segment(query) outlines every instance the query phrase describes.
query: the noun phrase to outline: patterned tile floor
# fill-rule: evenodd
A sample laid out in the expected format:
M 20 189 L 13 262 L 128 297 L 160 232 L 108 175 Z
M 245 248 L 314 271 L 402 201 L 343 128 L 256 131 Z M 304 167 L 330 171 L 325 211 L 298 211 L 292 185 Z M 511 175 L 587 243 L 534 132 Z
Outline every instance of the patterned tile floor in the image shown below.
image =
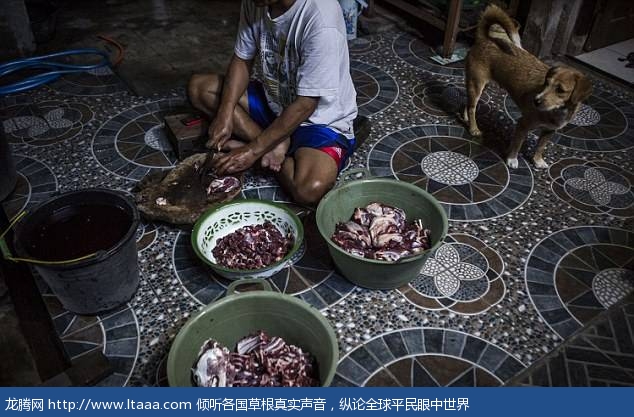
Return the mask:
M 556 350 L 535 366 L 513 378 L 508 384 L 513 385 L 548 386 L 608 386 L 613 387 L 631 386 L 634 378 L 634 296 L 631 295 L 613 306 L 607 312 L 591 322 L 578 333 L 565 342 Z
M 512 132 L 517 110 L 504 91 L 492 85 L 487 88 L 478 107 L 479 123 L 486 136 L 480 141 L 470 137 L 455 116 L 465 99 L 462 63 L 444 67 L 430 60 L 430 48 L 408 33 L 387 32 L 355 40 L 350 46 L 352 74 L 357 88 L 360 113 L 372 120 L 372 134 L 351 160 L 350 167 L 368 169 L 372 176 L 394 178 L 418 185 L 435 195 L 447 212 L 451 223 L 445 243 L 430 257 L 415 281 L 394 291 L 370 291 L 353 286 L 335 271 L 310 214 L 303 217 L 306 229 L 305 247 L 292 266 L 269 279 L 276 290 L 296 296 L 322 311 L 337 331 L 341 357 L 334 385 L 442 385 L 493 386 L 505 384 L 526 373 L 529 365 L 543 366 L 565 339 L 574 336 L 606 315 L 606 310 L 634 289 L 633 93 L 596 79 L 594 93 L 571 124 L 561 130 L 545 154 L 551 168 L 538 171 L 524 158 L 516 170 L 508 170 L 501 157 Z M 113 73 L 105 70 L 63 79 L 48 87 L 0 99 L 0 120 L 12 146 L 19 173 L 18 185 L 4 205 L 10 216 L 51 196 L 54 192 L 98 186 L 129 192 L 137 181 L 152 170 L 170 168 L 177 162 L 166 136 L 162 116 L 187 104 L 182 87 L 167 94 L 144 97 L 131 95 Z M 186 231 L 162 224 L 143 223 L 137 234 L 141 279 L 139 290 L 128 304 L 105 316 L 83 317 L 64 311 L 53 295 L 43 288 L 50 311 L 72 357 L 97 349 L 102 349 L 116 370 L 102 385 L 165 385 L 165 361 L 172 339 L 193 312 L 223 296 L 227 282 L 213 275 L 193 254 Z M 630 351 L 615 342 L 634 322 L 629 308 L 608 327 L 597 327 L 584 339 L 632 378 Z M 273 178 L 249 173 L 242 195 L 288 203 L 288 198 Z M 570 383 L 634 384 L 634 378 L 607 379 L 588 375 L 585 380 L 569 378 Z M 575 361 L 572 355 L 593 349 L 578 342 L 563 361 Z M 536 138 L 530 136 L 525 152 L 531 154 Z M 541 384 L 536 376 L 524 384 Z

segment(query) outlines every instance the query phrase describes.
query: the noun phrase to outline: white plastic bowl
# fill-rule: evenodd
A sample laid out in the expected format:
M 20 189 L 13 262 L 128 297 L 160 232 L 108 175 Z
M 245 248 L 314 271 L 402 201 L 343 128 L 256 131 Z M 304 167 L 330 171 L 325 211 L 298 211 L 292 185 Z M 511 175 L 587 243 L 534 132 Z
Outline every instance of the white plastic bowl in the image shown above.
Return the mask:
M 199 218 L 194 226 L 191 238 L 191 243 L 196 254 L 216 272 L 223 277 L 232 280 L 248 277 L 265 278 L 271 276 L 290 265 L 291 259 L 301 246 L 303 239 L 303 226 L 297 215 L 284 205 L 256 199 L 244 199 L 220 204 L 208 210 Z M 218 240 L 244 226 L 262 224 L 267 220 L 272 222 L 280 231 L 284 235 L 291 233 L 294 239 L 293 246 L 282 260 L 260 269 L 231 269 L 218 264 L 215 259 L 212 252 Z

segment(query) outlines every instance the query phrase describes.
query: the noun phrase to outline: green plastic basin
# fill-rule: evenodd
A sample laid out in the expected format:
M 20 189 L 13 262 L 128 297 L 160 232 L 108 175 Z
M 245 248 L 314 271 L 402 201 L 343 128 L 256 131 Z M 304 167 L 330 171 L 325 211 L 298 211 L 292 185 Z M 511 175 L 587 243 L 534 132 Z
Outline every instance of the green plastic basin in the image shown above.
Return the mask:
M 214 339 L 233 351 L 238 341 L 244 337 L 259 330 L 263 330 L 272 336 L 282 337 L 287 343 L 298 346 L 314 355 L 316 359 L 321 385 L 328 386 L 334 377 L 338 360 L 338 345 L 336 335 L 330 324 L 318 310 L 303 301 L 291 296 L 271 291 L 268 283 L 260 279 L 246 279 L 232 283 L 228 288 L 226 297 L 207 306 L 188 321 L 179 332 L 173 343 L 168 356 L 167 371 L 169 386 L 192 387 L 191 369 L 198 358 L 200 348 L 207 339 Z M 244 293 L 235 293 L 236 287 L 247 284 L 261 285 L 267 291 L 251 291 Z
M 336 266 L 343 276 L 358 286 L 374 289 L 394 289 L 407 284 L 418 276 L 429 253 L 441 245 L 447 234 L 448 222 L 445 211 L 434 197 L 420 188 L 407 182 L 389 179 L 363 179 L 349 182 L 332 190 L 323 197 L 317 208 L 316 221 L 320 233 L 327 243 L 330 254 Z M 374 201 L 401 208 L 405 211 L 408 223 L 420 218 L 424 226 L 431 231 L 432 248 L 410 257 L 403 258 L 396 262 L 390 262 L 363 258 L 348 253 L 334 243 L 331 239 L 337 223 L 349 221 L 356 207 L 362 207 Z

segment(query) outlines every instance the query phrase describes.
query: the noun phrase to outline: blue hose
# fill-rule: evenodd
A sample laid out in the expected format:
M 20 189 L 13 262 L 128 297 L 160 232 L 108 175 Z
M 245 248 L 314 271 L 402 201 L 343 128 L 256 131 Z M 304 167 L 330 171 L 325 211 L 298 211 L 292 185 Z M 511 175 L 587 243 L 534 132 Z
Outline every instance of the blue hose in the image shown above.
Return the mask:
M 46 69 L 49 71 L 29 77 L 8 85 L 0 86 L 0 96 L 27 90 L 54 81 L 64 74 L 82 72 L 110 65 L 109 55 L 102 50 L 91 48 L 77 49 L 59 52 L 51 54 L 29 58 L 17 60 L 0 65 L 0 79 L 5 76 L 14 72 L 25 69 Z M 49 60 L 53 58 L 80 54 L 100 55 L 104 58 L 99 63 L 91 65 L 83 65 L 67 64 Z

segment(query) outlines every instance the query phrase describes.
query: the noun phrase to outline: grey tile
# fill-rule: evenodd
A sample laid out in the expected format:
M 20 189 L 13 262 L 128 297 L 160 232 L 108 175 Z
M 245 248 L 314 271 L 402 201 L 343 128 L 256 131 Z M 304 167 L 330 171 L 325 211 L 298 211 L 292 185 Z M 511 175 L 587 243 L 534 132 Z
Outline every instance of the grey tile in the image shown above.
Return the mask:
M 613 365 L 614 363 L 605 355 L 601 352 L 597 350 L 591 349 L 584 349 L 573 347 L 567 347 L 565 350 L 567 359 L 570 361 L 575 361 L 583 363 L 603 365 Z
M 567 362 L 568 370 L 568 379 L 571 386 L 575 387 L 588 386 L 588 379 L 586 373 L 585 366 L 582 364 L 574 362 Z
M 135 337 L 134 339 L 124 339 L 113 341 L 107 341 L 104 354 L 107 356 L 111 355 L 116 356 L 133 357 L 137 355 L 138 341 Z
M 630 354 L 634 354 L 634 340 L 632 339 L 634 336 L 630 334 L 628 325 L 622 310 L 618 309 L 610 312 L 610 319 L 618 345 L 619 352 Z
M 615 52 L 626 58 L 629 53 L 634 52 L 634 38 L 630 38 L 630 39 L 620 42 L 606 46 L 605 49 Z
M 375 371 L 380 368 L 382 364 L 379 363 L 368 351 L 363 345 L 353 351 L 349 356 L 351 358 L 358 364 L 360 365 L 371 374 Z
M 508 356 L 505 352 L 498 348 L 493 345 L 488 345 L 482 354 L 479 361 L 477 363 L 481 366 L 493 373 L 497 370 L 497 369 Z
M 389 363 L 395 359 L 393 355 L 385 343 L 382 336 L 371 341 L 365 345 L 369 352 L 370 352 L 383 364 Z
M 634 71 L 630 68 L 625 68 L 625 63 L 618 60 L 618 58 L 624 58 L 620 53 L 608 48 L 604 48 L 576 56 L 575 58 L 608 73 L 631 83 L 634 82 Z
M 473 337 L 468 336 L 466 341 L 465 346 L 463 350 L 462 357 L 474 363 L 478 363 L 479 359 L 487 345 L 483 340 Z
M 423 333 L 422 329 L 412 329 L 403 331 L 401 335 L 405 343 L 407 350 L 410 355 L 420 354 L 425 352 L 425 347 L 423 341 Z
M 412 369 L 413 375 L 413 386 L 418 387 L 433 387 L 438 386 L 438 384 L 429 372 L 421 364 L 414 360 Z
M 550 370 L 551 383 L 553 387 L 562 387 L 569 386 L 569 384 L 566 366 L 566 358 L 564 354 L 559 354 L 552 358 L 551 358 L 548 364 L 549 372 Z
M 547 367 L 545 363 L 541 361 L 533 371 L 531 375 L 531 384 L 535 386 L 547 387 L 550 386 L 550 379 Z
M 348 358 L 346 358 L 340 362 L 337 369 L 338 374 L 342 376 L 346 379 L 360 386 L 363 382 L 369 375 L 367 371 L 355 362 Z
M 436 329 L 424 329 L 424 335 L 425 351 L 428 353 L 442 353 L 443 335 L 444 331 Z
M 454 356 L 460 357 L 465 343 L 466 337 L 464 333 L 448 331 L 445 331 L 444 334 L 443 349 L 443 353 Z
M 501 363 L 495 371 L 495 375 L 503 381 L 506 381 L 525 369 L 523 365 L 519 361 L 514 358 L 509 356 Z
M 395 332 L 383 336 L 383 339 L 395 358 L 406 356 L 408 353 L 402 338 L 401 337 L 401 332 Z
M 588 365 L 587 368 L 589 377 L 593 379 L 600 379 L 605 381 L 627 383 L 634 383 L 634 377 L 629 373 L 619 368 L 615 367 L 606 367 L 594 365 Z

